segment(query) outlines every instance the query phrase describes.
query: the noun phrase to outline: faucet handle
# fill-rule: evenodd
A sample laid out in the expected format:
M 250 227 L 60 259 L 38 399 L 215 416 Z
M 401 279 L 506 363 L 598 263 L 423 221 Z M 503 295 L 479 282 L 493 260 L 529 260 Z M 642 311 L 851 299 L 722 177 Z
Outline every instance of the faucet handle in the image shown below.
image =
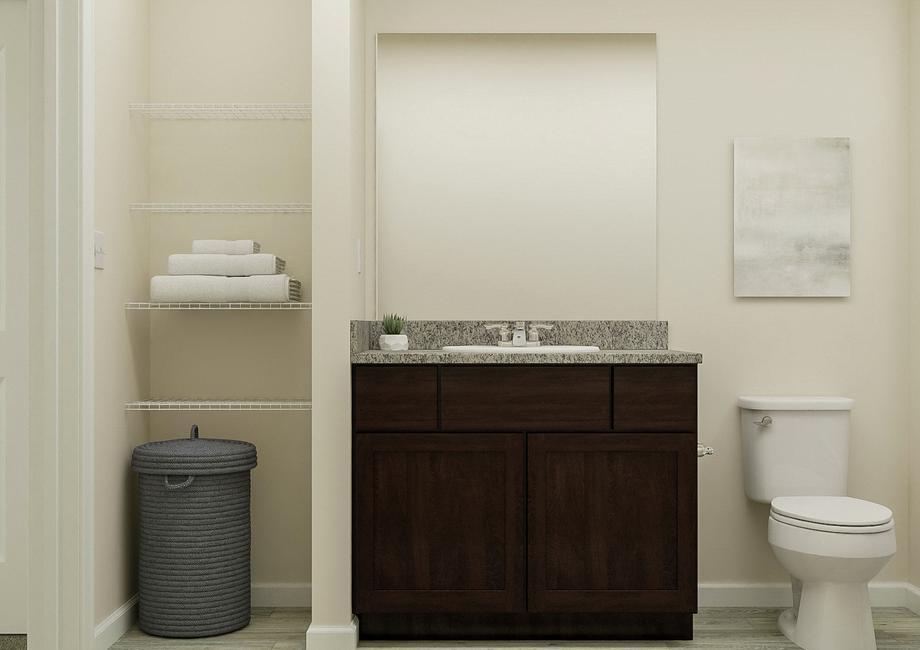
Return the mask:
M 500 341 L 506 343 L 510 343 L 512 331 L 510 325 L 507 323 L 494 323 L 483 326 L 488 330 L 492 330 L 499 329 Z
M 539 323 L 535 323 L 528 326 L 528 342 L 540 342 L 540 330 L 552 330 L 555 325 Z

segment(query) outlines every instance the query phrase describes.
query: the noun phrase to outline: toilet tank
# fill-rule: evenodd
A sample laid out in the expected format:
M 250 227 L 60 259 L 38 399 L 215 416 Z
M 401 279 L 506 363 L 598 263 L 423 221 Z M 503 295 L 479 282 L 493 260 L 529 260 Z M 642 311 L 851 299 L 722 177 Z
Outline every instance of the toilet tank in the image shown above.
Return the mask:
M 768 503 L 776 496 L 846 496 L 847 490 L 849 439 L 849 412 L 854 401 L 844 397 L 770 397 L 739 397 L 738 402 L 741 412 L 742 450 L 746 494 L 750 500 Z

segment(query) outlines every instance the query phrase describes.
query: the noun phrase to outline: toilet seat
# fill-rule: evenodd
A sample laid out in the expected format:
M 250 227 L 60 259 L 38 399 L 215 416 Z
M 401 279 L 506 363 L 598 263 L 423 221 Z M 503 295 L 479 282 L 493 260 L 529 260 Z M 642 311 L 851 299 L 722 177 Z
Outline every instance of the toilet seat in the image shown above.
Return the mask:
M 838 526 L 801 520 L 790 517 L 771 511 L 770 517 L 775 520 L 791 526 L 795 526 L 803 529 L 834 533 L 847 534 L 864 534 L 884 532 L 893 528 L 894 524 L 893 520 L 883 524 L 875 525 L 853 526 Z
M 842 496 L 792 496 L 774 498 L 771 504 L 771 517 L 789 525 L 811 530 L 849 534 L 859 534 L 884 532 L 894 527 L 893 514 L 887 507 L 868 501 Z

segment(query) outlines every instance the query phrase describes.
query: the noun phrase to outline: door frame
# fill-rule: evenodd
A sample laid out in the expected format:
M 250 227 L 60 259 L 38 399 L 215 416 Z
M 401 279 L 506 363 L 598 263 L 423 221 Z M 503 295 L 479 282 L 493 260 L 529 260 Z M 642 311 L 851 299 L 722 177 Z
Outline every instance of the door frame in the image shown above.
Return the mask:
M 29 646 L 44 650 L 90 650 L 94 640 L 93 537 L 93 305 L 92 261 L 93 169 L 93 81 L 92 0 L 28 0 L 30 20 L 30 136 L 31 140 L 30 209 L 30 302 L 31 350 L 29 478 L 30 510 Z

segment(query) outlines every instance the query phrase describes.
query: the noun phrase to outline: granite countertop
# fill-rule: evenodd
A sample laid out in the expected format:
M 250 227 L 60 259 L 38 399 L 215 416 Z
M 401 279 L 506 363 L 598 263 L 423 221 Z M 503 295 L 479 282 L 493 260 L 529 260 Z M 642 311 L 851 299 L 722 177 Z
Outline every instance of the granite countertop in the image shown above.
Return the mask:
M 381 351 L 377 344 L 382 328 L 380 321 L 351 321 L 351 363 L 356 364 L 568 364 L 595 365 L 660 364 L 698 364 L 702 362 L 702 354 L 668 349 L 668 323 L 664 321 L 559 321 L 549 320 L 535 321 L 553 326 L 540 336 L 544 345 L 594 345 L 601 349 L 597 352 L 569 354 L 545 353 L 469 353 L 445 352 L 441 348 L 446 345 L 496 345 L 498 333 L 484 328 L 491 321 L 408 321 L 405 329 L 411 349 L 399 352 Z
M 476 354 L 449 352 L 441 350 L 412 350 L 396 352 L 369 350 L 352 353 L 351 358 L 352 364 L 503 364 L 523 365 L 528 364 L 557 364 L 608 365 L 657 364 L 698 364 L 702 362 L 702 355 L 697 353 L 666 349 L 653 350 L 602 350 L 595 352 L 571 354 L 539 353 L 518 354 L 512 353 L 484 353 Z

